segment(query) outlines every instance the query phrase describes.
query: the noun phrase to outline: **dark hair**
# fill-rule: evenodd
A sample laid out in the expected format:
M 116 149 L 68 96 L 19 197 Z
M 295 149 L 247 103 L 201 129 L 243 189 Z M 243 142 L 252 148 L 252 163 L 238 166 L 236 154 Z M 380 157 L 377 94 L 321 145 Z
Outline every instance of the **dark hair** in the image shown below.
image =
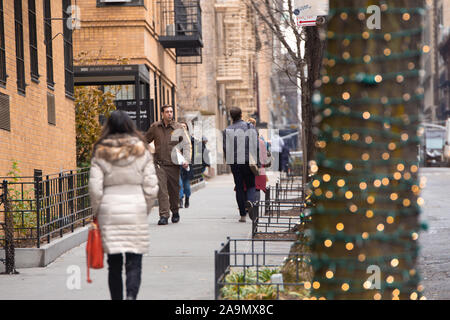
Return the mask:
M 160 110 L 162 114 L 163 112 L 164 114 L 164 111 L 165 109 L 170 107 L 170 108 L 174 109 L 172 105 L 166 105 L 168 104 L 164 105 L 163 105 Z
M 107 136 L 115 134 L 126 134 L 137 137 L 147 145 L 148 143 L 145 138 L 137 129 L 135 124 L 128 115 L 127 113 L 121 110 L 114 110 L 110 115 L 107 121 L 102 130 L 100 137 L 94 145 L 93 151 L 95 152 L 97 145 L 101 143 Z
M 232 107 L 230 110 L 230 115 L 234 123 L 235 122 L 242 119 L 242 110 L 238 107 Z

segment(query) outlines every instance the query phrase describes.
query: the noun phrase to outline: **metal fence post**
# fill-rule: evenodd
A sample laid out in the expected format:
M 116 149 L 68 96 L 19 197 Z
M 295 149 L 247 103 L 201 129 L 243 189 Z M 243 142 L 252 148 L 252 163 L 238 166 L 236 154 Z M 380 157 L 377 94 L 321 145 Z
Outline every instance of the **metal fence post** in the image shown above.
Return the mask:
M 5 236 L 5 274 L 17 274 L 17 271 L 15 269 L 15 259 L 14 236 L 14 222 L 13 213 L 11 209 L 10 202 L 8 198 L 8 183 L 5 179 L 2 184 L 3 190 L 3 203 L 5 211 L 5 222 L 4 226 Z
M 41 195 L 42 197 L 41 188 L 42 176 L 37 174 L 34 176 L 34 180 L 35 188 L 34 186 L 35 191 L 36 209 L 36 213 L 37 243 L 37 248 L 40 248 L 40 240 L 41 236 L 40 227 L 40 220 L 41 200 Z

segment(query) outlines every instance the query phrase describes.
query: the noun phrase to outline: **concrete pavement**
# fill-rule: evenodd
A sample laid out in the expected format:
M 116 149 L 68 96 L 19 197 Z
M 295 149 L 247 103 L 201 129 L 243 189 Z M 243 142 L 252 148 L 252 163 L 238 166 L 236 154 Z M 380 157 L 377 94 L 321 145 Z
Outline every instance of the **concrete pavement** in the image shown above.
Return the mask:
M 177 300 L 206 299 L 214 299 L 214 250 L 218 249 L 228 236 L 235 238 L 251 238 L 251 222 L 249 218 L 246 223 L 238 223 L 239 216 L 233 188 L 234 184 L 231 174 L 217 177 L 207 182 L 207 186 L 192 195 L 190 208 L 180 210 L 181 223 L 158 226 L 158 209 L 154 208 L 149 218 L 151 239 L 150 252 L 143 259 L 142 283 L 138 299 L 173 299 Z M 107 281 L 107 265 L 105 259 L 105 269 L 91 271 L 92 284 L 86 283 L 85 243 L 61 256 L 45 268 L 18 269 L 20 275 L 0 275 L 0 299 L 53 299 L 57 300 L 68 299 L 110 299 Z M 81 272 L 80 288 L 77 289 L 77 276 Z

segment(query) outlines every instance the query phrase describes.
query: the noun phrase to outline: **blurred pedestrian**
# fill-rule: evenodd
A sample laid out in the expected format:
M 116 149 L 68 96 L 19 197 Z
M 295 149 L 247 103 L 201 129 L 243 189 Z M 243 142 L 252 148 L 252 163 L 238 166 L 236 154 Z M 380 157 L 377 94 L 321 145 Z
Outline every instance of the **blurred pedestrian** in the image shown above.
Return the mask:
M 282 151 L 280 157 L 280 171 L 288 173 L 289 164 L 290 154 L 290 150 L 287 144 L 284 144 L 282 148 Z
M 192 150 L 190 137 L 185 129 L 178 122 L 174 121 L 173 114 L 173 107 L 169 105 L 165 105 L 161 107 L 161 113 L 162 119 L 152 124 L 146 134 L 146 138 L 148 143 L 154 142 L 155 148 L 155 159 L 156 173 L 158 177 L 159 185 L 158 199 L 160 220 L 158 221 L 158 225 L 167 225 L 171 210 L 172 213 L 172 223 L 176 223 L 180 221 L 179 208 L 179 202 L 180 186 L 179 182 L 180 176 L 180 164 L 185 169 L 189 167 L 188 159 L 191 159 Z M 184 158 L 181 153 L 183 150 Z
M 145 139 L 137 130 L 134 123 L 124 111 L 114 111 L 106 122 L 100 138 L 95 144 L 91 164 L 89 183 L 89 190 L 93 214 L 97 218 L 102 237 L 103 250 L 107 255 L 107 261 L 109 266 L 108 281 L 110 293 L 113 300 L 123 300 L 123 287 L 122 274 L 124 254 L 126 259 L 125 267 L 126 275 L 126 298 L 130 300 L 136 299 L 141 284 L 142 255 L 148 252 L 149 246 L 149 233 L 148 216 L 155 201 L 158 190 L 158 182 L 152 157 Z
M 261 196 L 260 191 L 266 192 L 267 177 L 265 169 L 267 166 L 271 166 L 268 163 L 268 156 L 267 151 L 266 144 L 263 137 L 258 134 L 259 144 L 259 158 L 261 165 L 259 171 L 259 175 L 255 175 L 255 188 L 256 192 L 255 197 L 255 201 L 259 201 Z M 256 128 L 256 120 L 253 118 L 249 118 L 248 121 L 250 123 Z
M 193 178 L 193 169 L 192 164 L 193 162 L 191 158 L 190 165 L 186 168 L 182 167 L 180 171 L 180 190 L 179 194 L 180 202 L 179 204 L 180 208 L 189 208 L 190 204 L 191 188 L 191 181 Z M 188 132 L 188 126 L 186 122 L 182 121 L 180 123 L 184 129 Z M 194 145 L 194 139 L 192 135 L 190 135 L 191 141 L 191 147 L 193 151 Z M 194 153 L 192 151 L 192 156 Z M 183 202 L 184 199 L 184 204 Z
M 242 120 L 242 112 L 240 108 L 236 107 L 232 107 L 229 112 L 233 122 L 225 131 L 223 137 L 223 145 L 226 162 L 230 165 L 235 184 L 236 195 L 236 199 L 239 209 L 240 217 L 239 222 L 246 222 L 246 217 L 247 213 L 253 206 L 255 199 L 255 175 L 250 167 L 250 159 L 251 155 L 255 155 L 257 151 L 258 140 L 256 130 L 253 125 Z
M 282 138 L 277 134 L 276 135 L 272 137 L 271 146 L 271 152 L 274 160 L 278 167 L 279 168 L 275 168 L 276 170 L 281 172 L 282 170 L 281 156 L 283 148 L 285 144 Z

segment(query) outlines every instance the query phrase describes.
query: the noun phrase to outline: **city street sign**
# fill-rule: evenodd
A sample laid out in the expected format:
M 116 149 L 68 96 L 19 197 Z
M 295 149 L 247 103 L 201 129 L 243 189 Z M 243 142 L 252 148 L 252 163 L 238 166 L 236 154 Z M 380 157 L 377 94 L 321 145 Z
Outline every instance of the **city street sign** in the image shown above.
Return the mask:
M 321 16 L 327 16 L 329 9 L 329 4 L 328 0 L 295 0 L 295 8 L 294 13 L 296 16 L 297 26 L 317 26 L 317 18 Z

